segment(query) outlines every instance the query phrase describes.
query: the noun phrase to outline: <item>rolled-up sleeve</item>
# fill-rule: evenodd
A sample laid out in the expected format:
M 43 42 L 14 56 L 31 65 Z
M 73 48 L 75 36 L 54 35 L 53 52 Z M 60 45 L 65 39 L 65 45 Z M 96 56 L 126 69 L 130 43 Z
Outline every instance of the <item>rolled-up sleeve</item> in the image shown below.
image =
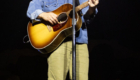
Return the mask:
M 27 16 L 32 20 L 36 20 L 39 14 L 43 13 L 45 11 L 42 11 L 42 7 L 41 3 L 42 5 L 42 0 L 32 0 L 29 4 L 27 11 Z

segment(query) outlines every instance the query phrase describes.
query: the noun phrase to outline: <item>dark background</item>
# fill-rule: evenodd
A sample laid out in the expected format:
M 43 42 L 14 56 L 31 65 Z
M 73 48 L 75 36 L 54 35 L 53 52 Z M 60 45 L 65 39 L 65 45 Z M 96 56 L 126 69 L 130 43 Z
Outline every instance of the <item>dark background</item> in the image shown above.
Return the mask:
M 140 27 L 139 22 L 140 16 L 139 18 L 140 11 L 139 7 L 140 1 L 138 0 L 100 0 L 100 2 L 98 6 L 98 13 L 91 24 L 90 24 L 88 28 L 89 40 L 90 65 L 89 70 L 89 80 L 127 80 L 125 79 L 134 80 L 138 80 L 140 79 L 139 75 L 140 71 L 140 65 L 139 63 L 140 59 L 139 40 L 140 42 L 139 36 L 140 32 L 139 27 Z M 47 63 L 45 55 L 43 55 L 38 52 L 29 44 L 24 44 L 23 41 L 23 37 L 28 34 L 27 33 L 27 24 L 29 20 L 26 15 L 26 13 L 30 0 L 4 0 L 6 1 L 1 1 L 1 7 L 0 14 L 1 12 L 0 45 L 0 80 L 46 80 L 47 76 Z

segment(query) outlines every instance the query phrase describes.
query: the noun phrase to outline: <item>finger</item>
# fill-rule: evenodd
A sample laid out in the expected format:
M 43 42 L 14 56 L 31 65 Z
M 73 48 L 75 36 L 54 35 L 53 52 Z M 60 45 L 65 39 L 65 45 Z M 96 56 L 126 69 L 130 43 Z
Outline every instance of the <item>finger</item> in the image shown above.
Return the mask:
M 53 20 L 50 19 L 49 21 L 53 26 L 54 22 L 53 24 Z
M 96 0 L 91 0 L 92 3 L 95 4 Z
M 96 5 L 99 4 L 99 0 L 96 0 Z
M 91 7 L 95 7 L 97 4 L 98 6 L 99 0 L 89 0 L 89 6 Z
M 88 2 L 93 3 L 96 1 L 94 0 L 88 0 Z
M 53 15 L 51 16 L 54 22 L 57 23 L 58 23 L 57 16 L 55 15 Z
M 56 24 L 57 22 L 58 24 L 58 20 L 57 17 L 54 16 L 52 17 Z
M 55 25 L 57 23 L 53 17 L 51 17 L 50 19 Z
M 57 15 L 53 13 L 53 16 L 57 17 Z
M 87 1 L 90 3 L 93 1 L 89 0 Z
M 96 5 L 91 1 L 93 0 L 89 0 L 88 4 L 89 4 L 90 7 L 94 7 Z

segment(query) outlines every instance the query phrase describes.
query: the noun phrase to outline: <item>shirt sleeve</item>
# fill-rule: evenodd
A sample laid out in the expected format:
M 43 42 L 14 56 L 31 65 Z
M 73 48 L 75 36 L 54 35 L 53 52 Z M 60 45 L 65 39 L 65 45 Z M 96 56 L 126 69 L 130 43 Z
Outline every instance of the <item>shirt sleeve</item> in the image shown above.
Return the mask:
M 38 15 L 44 12 L 42 9 L 42 0 L 32 0 L 29 4 L 27 11 L 27 17 L 28 17 L 32 20 L 40 20 L 36 18 L 39 16 Z
M 95 7 L 95 12 L 90 18 L 86 19 L 83 20 L 88 24 L 92 23 L 91 22 L 97 14 L 98 13 L 98 9 L 96 8 Z

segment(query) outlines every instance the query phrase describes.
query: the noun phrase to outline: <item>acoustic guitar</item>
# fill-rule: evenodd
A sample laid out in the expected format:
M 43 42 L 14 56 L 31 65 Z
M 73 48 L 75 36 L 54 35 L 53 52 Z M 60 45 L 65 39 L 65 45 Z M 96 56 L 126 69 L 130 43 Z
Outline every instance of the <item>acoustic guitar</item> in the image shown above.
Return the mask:
M 61 5 L 60 7 L 53 11 L 51 11 L 59 16 L 57 18 L 59 22 L 60 23 L 53 25 L 48 22 L 43 20 L 39 21 L 28 22 L 27 29 L 29 40 L 32 46 L 36 49 L 41 50 L 45 50 L 45 53 L 49 53 L 55 50 L 64 40 L 64 39 L 72 34 L 72 10 L 73 6 L 70 4 L 63 4 L 65 5 Z M 88 6 L 88 1 L 80 5 L 75 8 L 75 13 L 76 11 L 75 15 L 76 21 L 76 26 L 75 28 L 77 32 L 81 27 L 82 25 L 82 22 L 80 14 L 78 12 L 85 7 Z

